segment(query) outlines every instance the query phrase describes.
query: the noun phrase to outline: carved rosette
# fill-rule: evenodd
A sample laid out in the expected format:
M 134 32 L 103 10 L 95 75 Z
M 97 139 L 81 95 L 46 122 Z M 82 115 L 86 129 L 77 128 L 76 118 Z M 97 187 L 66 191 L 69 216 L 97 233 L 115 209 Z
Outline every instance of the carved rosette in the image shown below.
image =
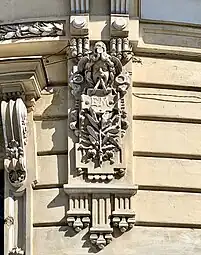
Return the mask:
M 80 141 L 76 144 L 76 168 L 80 174 L 87 168 L 87 176 L 89 180 L 100 180 L 104 181 L 113 179 L 116 172 L 120 177 L 125 173 L 125 169 L 123 159 L 124 155 L 122 149 L 123 138 L 128 125 L 126 109 L 125 108 L 124 97 L 130 84 L 130 78 L 128 73 L 124 70 L 120 61 L 117 57 L 110 55 L 106 53 L 106 45 L 102 42 L 96 42 L 93 53 L 81 58 L 78 63 L 77 70 L 75 69 L 72 75 L 70 84 L 75 101 L 75 108 L 71 110 L 70 119 L 70 127 Z
M 27 141 L 27 110 L 21 98 L 19 98 L 15 101 L 11 99 L 8 102 L 4 101 L 1 102 L 1 113 L 3 129 L 4 140 L 5 148 L 5 152 L 4 167 L 8 174 L 8 178 L 13 187 L 18 187 L 22 186 L 27 177 L 26 162 L 25 148 Z

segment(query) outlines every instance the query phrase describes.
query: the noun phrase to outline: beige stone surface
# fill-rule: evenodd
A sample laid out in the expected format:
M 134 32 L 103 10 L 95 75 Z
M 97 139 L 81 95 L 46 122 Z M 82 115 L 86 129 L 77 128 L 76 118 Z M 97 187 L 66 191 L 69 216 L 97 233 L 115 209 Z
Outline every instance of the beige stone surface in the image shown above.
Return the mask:
M 43 1 L 37 0 L 35 1 L 31 4 L 28 2 L 24 0 L 19 0 L 16 4 L 16 2 L 6 0 L 2 0 L 1 3 L 1 10 L 0 20 L 4 21 L 12 21 L 21 19 L 32 18 L 50 17 L 52 16 L 56 17 L 68 14 L 70 10 L 69 5 L 69 1 L 64 0 L 60 0 L 55 2 L 54 0 Z
M 48 91 L 44 90 L 42 91 L 42 95 L 40 99 L 36 101 L 36 104 L 34 108 L 34 116 L 37 117 L 43 117 L 47 118 L 49 117 L 51 118 L 59 116 L 67 116 L 68 112 L 68 107 L 67 96 L 68 98 L 67 86 L 62 86 L 64 87 L 58 87 L 48 88 Z
M 44 62 L 47 73 L 48 80 L 50 84 L 66 84 L 67 82 L 67 64 L 66 55 L 60 55 L 58 56 L 54 56 L 48 57 L 48 56 L 44 58 Z M 66 44 L 67 46 L 67 41 Z M 62 47 L 61 48 L 62 50 Z M 56 51 L 55 52 L 56 54 Z
M 201 194 L 195 193 L 174 192 L 152 191 L 145 191 L 139 190 L 137 194 L 133 199 L 133 206 L 135 210 L 136 214 L 136 221 L 171 223 L 194 224 L 201 224 Z
M 191 229 L 168 228 L 142 227 L 135 226 L 133 229 L 113 239 L 113 241 L 101 251 L 97 252 L 88 242 L 88 236 L 84 230 L 73 236 L 69 236 L 72 234 L 67 227 L 60 227 L 34 228 L 34 237 L 33 242 L 35 243 L 33 255 L 57 255 L 55 254 L 72 255 L 96 254 L 123 255 L 121 254 L 131 255 L 191 255 L 189 254 L 200 255 L 201 251 L 201 230 Z
M 134 87 L 132 93 L 133 91 L 133 114 L 136 116 L 140 115 L 153 116 L 171 117 L 176 118 L 184 118 L 201 119 L 201 92 L 197 92 L 177 90 L 160 89 L 152 88 L 144 88 Z
M 50 155 L 46 156 L 39 156 L 37 157 L 38 167 L 38 183 L 39 185 L 48 184 L 62 184 L 67 183 L 67 155 Z
M 57 151 L 63 151 L 67 150 L 67 120 L 62 120 L 52 121 L 46 120 L 44 121 L 35 121 L 36 129 L 36 133 L 37 151 L 52 151 L 50 152 Z
M 201 141 L 200 139 L 201 125 L 197 124 L 176 123 L 172 123 L 149 121 L 134 121 L 133 137 L 134 145 L 134 151 L 144 151 L 153 152 L 170 153 L 197 154 L 201 155 Z
M 179 86 L 195 86 L 200 87 L 200 82 L 201 76 L 200 72 L 201 64 L 200 62 L 187 61 L 181 60 L 165 59 L 159 58 L 141 57 L 142 64 L 136 64 L 138 63 L 133 64 L 134 82 L 143 83 L 148 83 Z
M 201 189 L 201 184 L 200 180 L 201 176 L 200 165 L 200 160 L 176 159 L 167 158 L 141 157 L 134 157 L 135 182 L 136 184 L 148 186 L 167 186 L 172 187 L 197 188 Z
M 142 40 L 145 44 L 160 45 L 169 46 L 169 49 L 173 48 L 173 46 L 178 46 L 182 48 L 183 46 L 183 50 L 189 51 L 193 49 L 198 49 L 200 48 L 201 40 L 200 41 L 201 37 L 200 29 L 197 27 L 192 27 L 182 26 L 175 24 L 168 24 L 162 23 L 164 24 L 157 23 L 159 24 L 154 24 L 143 22 L 145 23 L 141 23 L 140 30 L 142 38 Z
M 146 222 L 171 223 L 178 224 L 176 223 L 189 224 L 201 224 L 201 194 L 197 193 L 174 192 L 156 191 L 146 191 L 138 190 L 137 194 L 133 198 L 133 204 L 132 206 L 136 213 L 136 222 Z M 46 222 L 57 223 L 65 220 L 65 214 L 67 202 L 68 198 L 61 189 L 43 189 L 34 191 L 34 223 L 48 223 Z
M 66 205 L 67 207 L 67 197 L 63 190 L 64 189 L 58 189 L 53 189 L 34 190 L 33 195 L 33 223 L 47 223 L 60 222 L 64 222 L 66 221 L 65 217 L 65 213 L 67 210 Z

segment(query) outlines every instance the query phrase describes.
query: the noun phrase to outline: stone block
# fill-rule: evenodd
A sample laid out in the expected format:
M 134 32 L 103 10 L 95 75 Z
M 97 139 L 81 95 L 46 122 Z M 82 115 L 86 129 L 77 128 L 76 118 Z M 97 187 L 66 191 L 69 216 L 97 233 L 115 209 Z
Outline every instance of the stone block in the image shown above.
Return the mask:
M 133 135 L 134 151 L 143 151 L 152 152 L 169 153 L 192 154 L 196 154 L 201 155 L 201 142 L 200 138 L 201 126 L 200 124 L 178 123 L 173 123 L 150 121 L 134 121 L 133 130 Z
M 50 155 L 46 156 L 39 156 L 37 157 L 38 167 L 37 172 L 38 170 L 38 183 L 39 185 L 48 184 L 62 184 L 67 183 L 67 155 Z
M 201 188 L 200 178 L 201 178 L 200 164 L 200 160 L 181 159 L 165 158 L 143 157 L 134 157 L 135 182 L 135 183 L 139 185 L 150 186 L 163 186 L 185 188 Z
M 106 255 L 120 255 L 124 254 L 131 255 L 145 255 L 149 254 L 153 255 L 168 255 L 172 254 L 183 255 L 190 255 L 188 254 L 200 255 L 201 251 L 201 230 L 199 229 L 164 228 L 158 227 L 141 227 L 135 226 L 133 229 L 116 238 L 101 251 L 97 254 Z M 86 255 L 90 253 L 97 253 L 97 251 L 94 247 L 89 244 L 86 231 L 84 230 L 73 236 L 67 227 L 46 227 L 44 228 L 34 228 L 33 235 L 33 242 L 35 242 L 33 255 L 45 255 L 47 254 L 54 255 L 58 254 L 58 250 L 61 254 L 68 255 Z
M 133 115 L 137 116 L 139 115 L 154 116 L 158 116 L 174 118 L 178 118 L 201 119 L 201 92 L 186 91 L 178 90 L 159 89 L 153 88 L 145 88 L 133 87 Z
M 49 84 L 58 84 L 56 85 L 63 84 L 67 85 L 67 64 L 66 55 L 61 55 L 59 56 L 52 56 L 45 59 L 44 58 L 44 63 L 46 68 Z M 61 48 L 62 50 L 62 47 Z
M 33 195 L 33 223 L 46 223 L 65 222 L 66 220 L 65 215 L 67 210 L 66 205 L 67 207 L 67 197 L 63 190 L 62 189 L 58 189 L 54 188 L 56 189 L 48 189 L 34 190 Z
M 138 194 L 133 197 L 133 206 L 135 210 L 136 216 L 136 222 L 144 222 L 171 223 L 176 225 L 177 223 L 184 224 L 201 224 L 201 194 L 197 193 L 174 192 L 158 191 L 148 191 L 138 190 Z
M 50 118 L 58 117 L 63 117 L 67 116 L 68 112 L 68 94 L 67 87 L 62 86 L 64 87 L 58 87 L 48 88 L 50 92 L 43 90 L 42 95 L 40 99 L 36 101 L 36 104 L 34 108 L 34 115 L 35 117 Z
M 55 152 L 60 151 L 66 151 L 67 149 L 67 120 L 49 121 L 44 120 L 46 121 L 37 121 L 35 122 L 36 128 L 36 134 L 37 150 L 38 152 L 47 151 Z
M 201 87 L 200 82 L 201 76 L 200 72 L 201 64 L 200 62 L 186 61 L 169 59 L 165 59 L 145 57 L 141 57 L 142 64 L 136 64 L 138 63 L 133 64 L 134 83 L 149 83 L 161 85 L 161 84 L 174 86 L 175 88 L 178 86 L 182 86 L 186 87 L 190 86 Z

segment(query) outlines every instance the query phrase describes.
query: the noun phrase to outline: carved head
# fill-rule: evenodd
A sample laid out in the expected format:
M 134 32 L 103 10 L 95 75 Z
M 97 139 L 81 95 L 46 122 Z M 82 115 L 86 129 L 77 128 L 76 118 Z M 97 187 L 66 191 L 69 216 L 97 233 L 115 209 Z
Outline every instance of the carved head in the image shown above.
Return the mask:
M 103 42 L 99 41 L 100 42 L 95 43 L 94 49 L 94 53 L 97 54 L 107 53 L 106 52 L 106 46 Z

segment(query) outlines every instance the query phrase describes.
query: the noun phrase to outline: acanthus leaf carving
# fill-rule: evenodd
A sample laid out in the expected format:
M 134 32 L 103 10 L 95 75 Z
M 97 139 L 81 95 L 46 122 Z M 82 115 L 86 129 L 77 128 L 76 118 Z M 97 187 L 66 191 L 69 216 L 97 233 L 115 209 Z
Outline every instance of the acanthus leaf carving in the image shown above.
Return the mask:
M 80 59 L 77 66 L 75 66 L 70 80 L 70 86 L 72 90 L 72 93 L 75 98 L 75 107 L 70 114 L 70 128 L 74 131 L 75 135 L 80 139 L 76 149 L 77 160 L 81 162 L 77 164 L 77 168 L 79 171 L 84 168 L 88 168 L 88 179 L 103 179 L 111 180 L 115 174 L 113 169 L 117 169 L 117 173 L 122 173 L 118 176 L 123 176 L 124 171 L 118 171 L 118 169 L 124 169 L 122 158 L 122 140 L 128 126 L 127 116 L 124 101 L 124 97 L 130 84 L 130 78 L 129 73 L 124 70 L 120 60 L 116 56 L 110 55 L 106 52 L 106 45 L 102 42 L 96 42 L 93 52 L 85 56 Z M 106 163 L 112 170 L 109 171 L 105 170 L 101 173 L 104 163 L 106 168 Z M 99 168 L 99 173 L 94 169 Z
M 1 103 L 1 112 L 3 128 L 4 141 L 5 145 L 5 152 L 4 167 L 8 174 L 8 178 L 10 182 L 14 187 L 18 187 L 22 186 L 27 177 L 26 162 L 25 147 L 27 143 L 27 110 L 21 98 L 19 98 L 15 101 L 11 99 L 9 102 L 3 101 Z

